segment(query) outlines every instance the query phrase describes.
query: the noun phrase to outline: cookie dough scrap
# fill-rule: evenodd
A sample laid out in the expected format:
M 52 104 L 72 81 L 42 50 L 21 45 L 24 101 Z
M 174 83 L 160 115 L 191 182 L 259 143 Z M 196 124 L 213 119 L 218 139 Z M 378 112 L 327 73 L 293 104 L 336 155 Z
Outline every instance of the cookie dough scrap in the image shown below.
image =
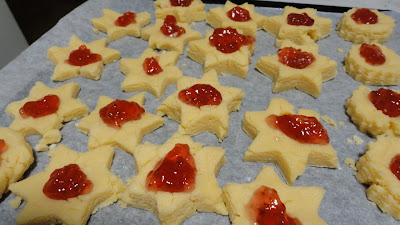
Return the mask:
M 158 106 L 157 111 L 158 115 L 166 115 L 171 119 L 181 123 L 178 130 L 179 133 L 193 136 L 202 132 L 208 131 L 215 134 L 221 142 L 228 134 L 229 120 L 229 115 L 232 111 L 236 111 L 240 109 L 242 97 L 243 97 L 244 93 L 241 89 L 232 87 L 221 86 L 218 81 L 217 74 L 214 70 L 205 73 L 201 79 L 190 77 L 183 77 L 177 81 L 177 91 L 166 98 L 162 104 Z M 204 105 L 199 107 L 187 104 L 180 100 L 178 96 L 180 92 L 197 84 L 206 84 L 210 85 L 217 90 L 221 94 L 222 100 L 219 105 Z
M 126 92 L 147 91 L 154 95 L 159 99 L 162 98 L 165 90 L 168 86 L 174 83 L 183 76 L 182 72 L 176 65 L 179 58 L 179 53 L 175 51 L 161 52 L 161 54 L 157 54 L 151 49 L 146 49 L 139 58 L 123 58 L 120 62 L 120 70 L 127 76 L 120 87 Z M 155 67 L 151 67 L 155 60 L 161 70 L 160 70 Z M 153 62 L 150 65 L 146 64 L 146 60 Z M 154 75 L 150 72 L 157 70 L 157 71 Z
M 332 22 L 329 18 L 318 17 L 316 9 L 310 8 L 299 9 L 290 6 L 286 6 L 283 11 L 282 15 L 268 17 L 263 25 L 263 29 L 277 38 L 275 45 L 278 47 L 280 47 L 283 41 L 287 39 L 297 44 L 301 45 L 315 42 L 319 40 L 328 37 L 332 30 Z M 308 21 L 314 21 L 306 25 L 294 25 L 288 24 L 289 19 L 288 16 L 305 16 L 305 13 Z
M 106 145 L 117 147 L 127 152 L 132 154 L 134 149 L 142 140 L 143 136 L 162 126 L 165 120 L 160 116 L 154 115 L 145 111 L 138 120 L 131 120 L 121 125 L 119 129 L 108 125 L 104 122 L 100 116 L 100 110 L 115 101 L 107 96 L 100 96 L 98 100 L 96 108 L 87 116 L 83 118 L 80 122 L 76 124 L 78 130 L 88 135 L 89 135 L 88 148 L 90 150 Z M 145 102 L 145 92 L 132 96 L 126 101 L 131 102 L 135 102 L 141 107 L 143 107 Z
M 370 142 L 367 146 L 367 153 L 361 157 L 356 166 L 358 171 L 356 175 L 357 180 L 361 183 L 370 185 L 366 192 L 367 198 L 377 204 L 382 211 L 389 214 L 399 221 L 400 219 L 400 191 L 398 187 L 400 184 L 399 178 L 392 172 L 391 167 L 393 166 L 395 170 L 399 171 L 399 164 L 398 166 L 400 151 L 400 139 L 397 137 L 387 136 L 381 135 L 383 136 L 378 136 L 376 142 Z
M 254 5 L 246 3 L 241 5 L 237 5 L 231 2 L 232 1 L 227 1 L 224 7 L 220 7 L 212 8 L 207 16 L 206 20 L 211 26 L 215 28 L 222 27 L 231 27 L 236 29 L 240 29 L 245 35 L 249 35 L 256 38 L 257 34 L 257 30 L 262 28 L 262 25 L 265 23 L 266 17 L 254 11 Z M 238 12 L 246 10 L 250 18 L 243 21 L 236 21 L 231 19 L 228 15 L 230 11 L 237 9 Z M 240 18 L 240 13 L 235 15 Z
M 88 114 L 89 108 L 82 102 L 76 98 L 79 92 L 80 88 L 78 83 L 71 82 L 55 88 L 48 87 L 41 82 L 36 82 L 35 86 L 31 89 L 29 97 L 26 98 L 20 101 L 16 101 L 8 105 L 6 109 L 7 113 L 15 119 L 11 124 L 10 128 L 22 133 L 25 137 L 33 135 L 40 135 L 43 137 L 35 147 L 36 150 L 41 151 L 49 150 L 47 145 L 60 142 L 61 138 L 60 130 L 62 127 L 64 122 L 68 122 L 82 117 Z M 38 101 L 49 95 L 56 95 L 59 99 L 59 104 L 57 112 L 36 118 L 30 117 L 25 118 L 20 114 L 20 110 L 27 102 Z
M 361 44 L 352 46 L 349 51 L 345 58 L 345 68 L 346 72 L 356 80 L 361 82 L 366 85 L 396 85 L 400 83 L 400 56 L 390 49 L 378 43 L 372 44 L 380 49 L 383 55 L 384 61 L 381 65 L 368 63 L 365 57 L 361 56 L 360 52 Z M 365 46 L 370 46 L 368 45 L 362 44 Z
M 298 45 L 286 40 L 282 44 L 276 55 L 269 55 L 261 57 L 256 63 L 256 67 L 259 71 L 273 80 L 274 84 L 272 90 L 274 93 L 288 90 L 295 88 L 308 94 L 316 98 L 320 95 L 322 87 L 322 83 L 332 79 L 337 75 L 337 63 L 325 56 L 319 55 L 318 50 L 318 44 L 313 43 L 302 45 Z M 315 59 L 303 68 L 296 68 L 282 62 L 286 56 L 280 57 L 280 50 L 293 49 L 296 51 L 300 51 L 300 54 L 310 53 Z M 302 61 L 299 57 L 297 63 L 302 63 L 308 59 Z
M 92 213 L 117 201 L 119 194 L 125 191 L 126 187 L 123 181 L 109 171 L 111 166 L 114 153 L 113 148 L 109 146 L 104 146 L 96 150 L 84 153 L 78 153 L 61 144 L 49 151 L 49 155 L 51 158 L 49 165 L 45 170 L 16 183 L 10 185 L 10 189 L 14 194 L 23 198 L 27 203 L 16 219 L 16 224 L 41 224 L 60 223 L 68 225 L 84 225 L 87 221 Z M 78 194 L 77 196 L 68 198 L 65 200 L 47 196 L 50 194 L 45 194 L 45 186 L 47 182 L 51 180 L 52 173 L 56 170 L 64 168 L 75 163 L 86 176 L 86 181 L 91 181 L 92 187 L 87 194 Z
M 227 211 L 222 199 L 222 191 L 218 184 L 216 177 L 220 168 L 226 161 L 224 156 L 225 150 L 220 147 L 205 147 L 200 143 L 193 142 L 190 137 L 176 134 L 163 145 L 159 146 L 147 143 L 138 147 L 134 151 L 137 175 L 128 180 L 128 188 L 121 198 L 124 202 L 130 206 L 148 210 L 156 214 L 161 225 L 177 225 L 181 224 L 188 218 L 196 214 L 196 211 L 203 212 L 213 212 L 227 216 Z M 194 181 L 194 185 L 189 191 L 181 192 L 171 192 L 159 190 L 149 190 L 146 178 L 157 166 L 176 145 L 177 144 L 185 144 L 189 146 L 191 155 L 193 158 L 196 171 Z
M 246 152 L 244 157 L 244 161 L 273 162 L 277 164 L 289 184 L 293 184 L 296 179 L 305 171 L 307 165 L 321 167 L 338 168 L 338 160 L 337 155 L 331 144 L 316 144 L 302 143 L 289 137 L 280 130 L 272 127 L 267 123 L 266 118 L 272 114 L 277 115 L 294 114 L 294 106 L 285 100 L 278 98 L 273 98 L 270 103 L 269 107 L 264 111 L 260 111 L 246 112 L 244 117 L 243 126 L 244 131 L 254 140 Z M 312 110 L 304 109 L 298 109 L 297 115 L 312 116 L 319 120 L 320 117 L 318 113 Z
M 367 23 L 369 24 L 358 23 L 351 17 L 359 9 L 353 8 L 348 11 L 344 13 L 336 28 L 338 35 L 346 40 L 357 44 L 366 43 L 370 43 L 375 42 L 382 43 L 388 41 L 392 34 L 393 30 L 395 26 L 395 20 L 389 16 L 382 13 L 377 10 L 371 9 L 363 9 L 371 12 L 377 16 L 377 23 Z
M 114 11 L 110 9 L 105 8 L 101 11 L 103 12 L 103 17 L 95 18 L 91 20 L 94 27 L 102 32 L 107 33 L 109 41 L 114 41 L 122 38 L 126 36 L 140 37 L 140 32 L 142 27 L 150 23 L 150 17 L 151 17 L 150 13 L 146 12 L 139 13 L 135 14 L 134 21 L 135 21 L 126 26 L 119 26 L 114 23 L 119 19 L 123 14 Z M 131 13 L 135 13 L 132 10 Z
M 22 177 L 24 173 L 34 161 L 32 150 L 30 146 L 26 141 L 24 137 L 21 133 L 15 131 L 9 128 L 4 127 L 0 127 L 0 199 L 2 194 L 8 192 L 8 186 L 13 183 L 17 181 Z
M 194 0 L 187 6 L 173 6 L 172 3 L 177 3 L 178 5 L 180 1 L 182 3 L 186 3 L 190 1 L 174 0 L 156 0 L 154 3 L 155 13 L 157 19 L 164 19 L 168 15 L 174 15 L 179 22 L 191 24 L 191 23 L 205 20 L 206 16 L 205 5 L 201 0 Z
M 54 46 L 48 49 L 47 55 L 50 61 L 55 65 L 55 69 L 53 74 L 51 78 L 54 81 L 62 81 L 78 77 L 79 74 L 83 77 L 95 80 L 101 79 L 100 78 L 103 70 L 104 64 L 108 64 L 117 61 L 120 57 L 120 52 L 114 49 L 107 48 L 107 38 L 102 38 L 97 40 L 90 43 L 86 43 L 80 40 L 77 36 L 73 35 L 70 39 L 69 46 L 67 47 L 62 47 Z M 88 58 L 92 58 L 96 57 L 101 60 L 95 62 L 80 66 L 71 64 L 69 61 L 73 52 L 79 50 L 87 50 L 88 49 L 90 54 L 87 55 Z M 102 57 L 98 57 L 99 54 Z
M 230 219 L 233 225 L 249 225 L 257 223 L 251 220 L 249 203 L 252 199 L 255 192 L 260 188 L 264 186 L 274 189 L 277 191 L 280 200 L 286 208 L 287 215 L 294 219 L 295 218 L 303 224 L 326 225 L 327 223 L 320 218 L 318 214 L 319 207 L 325 192 L 322 188 L 313 186 L 309 187 L 293 187 L 285 184 L 274 171 L 273 167 L 268 166 L 264 166 L 254 181 L 248 184 L 228 183 L 223 189 L 223 197 L 228 209 Z M 307 208 L 303 206 L 307 204 Z

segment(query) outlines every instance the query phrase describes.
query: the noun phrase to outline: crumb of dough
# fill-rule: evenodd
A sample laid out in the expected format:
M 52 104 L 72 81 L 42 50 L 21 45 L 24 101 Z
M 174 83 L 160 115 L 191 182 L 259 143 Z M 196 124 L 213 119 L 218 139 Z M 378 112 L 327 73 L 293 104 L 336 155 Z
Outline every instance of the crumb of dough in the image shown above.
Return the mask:
M 346 67 L 344 66 L 343 65 L 342 70 L 346 72 Z
M 99 33 L 99 30 L 97 28 L 93 28 L 93 32 L 97 34 Z
M 361 138 L 356 135 L 354 135 L 353 138 L 354 141 L 357 146 L 363 143 L 364 142 Z
M 343 121 L 339 121 L 338 123 L 340 126 L 344 126 L 344 122 Z
M 354 159 L 350 158 L 346 158 L 344 161 L 344 163 L 354 170 L 355 171 L 357 171 Z
M 337 129 L 337 125 L 336 121 L 332 119 L 332 118 L 327 115 L 322 115 L 321 118 L 324 122 L 330 125 L 331 125 L 336 129 Z
M 49 147 L 49 149 L 52 149 L 58 145 L 54 144 L 51 144 Z
M 346 141 L 348 144 L 353 144 L 353 140 L 349 138 L 347 138 Z
M 342 53 L 344 52 L 344 49 L 340 48 L 339 49 L 338 47 L 337 52 Z
M 92 101 L 92 100 L 93 99 L 89 98 L 86 100 L 88 103 Z
M 45 144 L 38 144 L 34 147 L 37 151 L 41 152 L 39 151 L 47 151 L 48 150 L 48 146 Z
M 20 196 L 16 196 L 15 198 L 9 201 L 10 206 L 15 209 L 16 209 L 21 205 L 22 199 Z
M 184 63 L 183 62 L 182 67 L 186 67 L 187 65 L 188 64 Z

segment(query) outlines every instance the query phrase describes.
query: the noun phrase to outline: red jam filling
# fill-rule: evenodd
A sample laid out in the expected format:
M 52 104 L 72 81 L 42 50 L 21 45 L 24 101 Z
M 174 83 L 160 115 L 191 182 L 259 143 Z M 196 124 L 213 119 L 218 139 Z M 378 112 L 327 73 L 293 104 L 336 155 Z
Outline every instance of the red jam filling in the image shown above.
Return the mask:
M 236 29 L 229 27 L 227 28 L 216 28 L 213 33 L 209 38 L 210 45 L 216 47 L 217 50 L 226 54 L 235 52 L 239 50 L 241 46 L 245 45 L 249 45 L 253 44 L 255 40 L 253 37 L 244 35 L 238 33 Z
M 320 145 L 328 144 L 330 140 L 326 130 L 318 120 L 314 117 L 310 117 L 302 115 L 287 114 L 282 116 L 272 115 L 268 116 L 266 119 L 267 124 L 276 129 L 281 130 L 284 134 L 293 139 L 301 143 L 316 144 L 322 144 Z
M 145 72 L 149 75 L 155 75 L 163 71 L 163 70 L 159 64 L 157 59 L 156 57 L 152 57 L 150 58 L 146 58 L 143 63 L 143 68 Z
M 101 118 L 105 124 L 106 123 L 109 126 L 114 128 L 119 129 L 123 124 L 132 120 L 138 120 L 141 118 L 141 114 L 145 112 L 145 109 L 135 102 L 133 102 L 122 100 L 117 99 L 104 107 L 100 109 L 99 113 Z
M 6 151 L 8 147 L 6 143 L 3 139 L 0 139 L 0 154 Z
M 287 17 L 287 22 L 289 25 L 302 26 L 312 26 L 314 23 L 314 19 L 310 18 L 307 13 L 298 14 L 296 13 L 290 13 Z
M 231 20 L 239 22 L 245 22 L 251 20 L 250 14 L 248 10 L 245 9 L 238 6 L 236 6 L 227 12 L 227 15 Z
M 315 61 L 315 58 L 312 53 L 304 52 L 301 51 L 301 49 L 296 49 L 292 47 L 287 47 L 280 49 L 277 51 L 278 57 L 279 62 L 293 68 L 297 69 L 301 69 L 305 68 L 311 64 Z
M 400 94 L 397 93 L 389 89 L 380 88 L 378 91 L 371 91 L 369 95 L 369 98 L 372 103 L 375 107 L 376 109 L 382 111 L 382 113 L 390 117 L 396 117 L 400 116 Z
M 292 218 L 288 216 L 286 210 L 286 206 L 282 203 L 278 194 L 276 190 L 272 188 L 265 186 L 260 186 L 254 193 L 252 198 L 247 206 L 248 211 L 251 221 L 258 225 L 301 225 L 302 223 L 296 218 Z
M 365 44 L 365 43 L 361 45 L 360 50 L 360 54 L 364 59 L 365 57 L 366 62 L 370 64 L 371 65 L 380 65 L 384 64 L 386 60 L 385 56 L 382 52 L 379 46 L 378 46 L 374 44 Z
M 82 195 L 90 193 L 93 187 L 92 181 L 88 180 L 86 175 L 80 168 L 77 164 L 70 164 L 62 168 L 54 170 L 50 176 L 49 180 L 46 183 L 43 188 L 43 192 L 48 198 L 56 200 L 66 200 L 69 198 L 73 198 Z
M 180 91 L 178 95 L 179 100 L 189 105 L 195 106 L 199 108 L 202 106 L 207 105 L 219 105 L 222 101 L 222 96 L 220 92 L 212 86 L 208 84 L 197 84 L 185 89 Z
M 392 173 L 396 176 L 399 181 L 400 179 L 400 154 L 397 154 L 397 155 L 393 157 L 391 162 L 390 165 L 390 169 Z
M 153 170 L 148 173 L 146 180 L 146 186 L 147 190 L 154 191 L 177 192 L 189 192 L 195 189 L 195 179 L 197 171 L 194 159 L 190 152 L 190 147 L 186 144 L 176 144 L 172 150 L 168 152 L 164 159 L 160 160 L 156 165 Z
M 123 13 L 124 14 L 116 19 L 118 20 L 115 20 L 114 24 L 117 26 L 125 27 L 132 23 L 136 23 L 135 16 L 136 18 L 136 14 L 133 12 L 128 12 L 130 11 Z
M 92 53 L 91 54 L 91 50 L 86 47 L 85 45 L 81 45 L 78 49 L 71 52 L 69 56 L 68 60 L 66 60 L 67 63 L 74 66 L 83 66 L 97 62 L 102 60 L 102 56 L 98 54 Z
M 171 5 L 174 6 L 181 6 L 186 7 L 190 6 L 193 0 L 170 0 Z
M 177 21 L 175 17 L 171 15 L 167 15 L 162 26 L 161 25 L 160 30 L 165 36 L 172 37 L 178 37 L 186 33 L 185 29 L 184 28 L 177 25 Z
M 24 118 L 32 117 L 35 118 L 42 117 L 57 112 L 58 108 L 59 108 L 60 100 L 58 96 L 56 95 L 48 95 L 36 101 L 31 101 L 27 102 L 20 108 L 19 112 L 23 119 Z
M 357 9 L 356 12 L 351 15 L 351 18 L 358 24 L 374 24 L 378 23 L 378 16 L 373 12 L 369 9 L 365 8 L 359 8 L 361 9 Z

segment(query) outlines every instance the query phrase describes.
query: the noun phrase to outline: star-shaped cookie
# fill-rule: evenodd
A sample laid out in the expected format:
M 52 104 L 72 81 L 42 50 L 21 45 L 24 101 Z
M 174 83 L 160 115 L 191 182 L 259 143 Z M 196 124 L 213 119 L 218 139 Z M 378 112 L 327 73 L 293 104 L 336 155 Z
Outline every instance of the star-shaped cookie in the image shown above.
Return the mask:
M 39 151 L 44 151 L 48 149 L 47 145 L 59 142 L 61 139 L 61 134 L 59 129 L 63 127 L 63 122 L 67 122 L 75 120 L 88 114 L 89 110 L 87 106 L 78 99 L 76 99 L 80 89 L 79 84 L 72 82 L 68 83 L 56 88 L 52 88 L 48 87 L 41 82 L 36 82 L 35 86 L 31 89 L 29 97 L 26 98 L 20 101 L 13 102 L 6 107 L 6 112 L 15 119 L 10 126 L 11 129 L 21 132 L 24 136 L 28 136 L 37 134 L 42 136 L 42 138 L 39 142 L 39 144 L 35 146 L 35 149 Z M 20 113 L 20 109 L 24 106 L 25 103 L 32 101 L 37 101 L 48 95 L 57 95 L 60 101 L 58 109 L 56 112 L 48 115 L 36 118 L 31 117 L 23 118 Z
M 157 111 L 158 115 L 166 115 L 171 119 L 180 122 L 178 132 L 182 134 L 186 134 L 192 136 L 200 133 L 206 131 L 213 133 L 218 137 L 219 141 L 221 141 L 228 135 L 229 119 L 229 114 L 233 111 L 239 110 L 244 92 L 238 88 L 221 86 L 218 81 L 217 74 L 214 70 L 212 70 L 205 73 L 201 79 L 190 77 L 184 77 L 178 80 L 177 85 L 177 91 L 166 98 L 162 104 L 158 106 Z M 221 103 L 218 105 L 205 105 L 198 107 L 184 103 L 178 97 L 179 92 L 196 84 L 209 84 L 220 92 L 222 99 Z
M 282 203 L 285 205 L 287 215 L 293 218 L 297 218 L 302 224 L 325 225 L 327 224 L 319 217 L 318 212 L 319 207 L 325 192 L 321 187 L 292 187 L 285 184 L 274 171 L 273 167 L 268 166 L 264 166 L 254 181 L 248 184 L 228 183 L 223 189 L 223 197 L 228 209 L 229 215 L 233 225 L 247 225 L 255 224 L 255 221 L 250 220 L 248 204 L 252 198 L 255 191 L 263 185 L 276 190 Z M 308 207 L 304 207 L 305 204 Z
M 90 43 L 86 43 L 80 40 L 77 36 L 73 35 L 70 39 L 69 47 L 62 47 L 54 46 L 49 49 L 47 55 L 51 62 L 56 65 L 53 75 L 51 79 L 55 81 L 62 81 L 73 78 L 78 77 L 79 73 L 83 77 L 95 80 L 99 79 L 103 70 L 104 64 L 108 64 L 114 62 L 120 58 L 120 52 L 114 49 L 107 48 L 107 38 L 102 38 L 97 40 Z M 91 54 L 97 54 L 101 56 L 101 60 L 99 61 L 82 66 L 76 66 L 69 63 L 68 62 L 71 53 L 76 50 L 80 49 L 81 46 L 86 46 L 86 49 L 89 49 Z
M 116 26 L 115 21 L 120 17 L 124 15 L 122 14 L 106 8 L 102 10 L 104 17 L 94 18 L 91 20 L 94 27 L 99 30 L 108 34 L 108 41 L 112 41 L 120 39 L 126 36 L 140 37 L 140 31 L 142 27 L 150 23 L 150 13 L 146 12 L 138 13 L 135 16 L 135 22 L 130 24 L 126 26 Z
M 165 89 L 171 84 L 176 83 L 177 80 L 183 76 L 182 72 L 176 65 L 179 58 L 179 53 L 175 51 L 161 52 L 161 54 L 157 54 L 151 49 L 146 49 L 143 53 L 140 58 L 132 59 L 134 58 L 124 58 L 120 60 L 120 68 L 122 72 L 127 76 L 120 87 L 126 92 L 143 91 L 147 91 L 154 95 L 159 99 L 163 96 Z M 149 59 L 153 58 L 156 59 L 162 71 L 157 74 L 149 75 L 145 69 L 145 60 L 149 58 Z M 146 66 L 147 70 L 150 69 Z
M 273 114 L 278 116 L 288 114 L 294 114 L 294 106 L 285 100 L 278 98 L 273 98 L 270 103 L 269 107 L 264 111 L 260 111 L 246 112 L 244 117 L 243 126 L 244 131 L 254 140 L 245 153 L 244 160 L 247 161 L 273 162 L 277 164 L 289 184 L 293 183 L 299 175 L 305 171 L 307 165 L 322 167 L 338 168 L 338 161 L 336 153 L 331 144 L 314 144 L 302 143 L 289 137 L 280 130 L 272 127 L 265 121 L 268 116 Z M 311 116 L 319 119 L 319 114 L 313 110 L 303 109 L 298 109 L 297 115 Z
M 196 213 L 196 211 L 203 212 L 215 212 L 224 215 L 228 214 L 222 199 L 222 191 L 218 185 L 216 176 L 220 168 L 226 161 L 224 156 L 225 150 L 219 147 L 205 147 L 200 143 L 193 142 L 190 137 L 175 134 L 163 145 L 159 146 L 147 143 L 138 147 L 134 151 L 137 175 L 128 181 L 128 187 L 121 199 L 126 203 L 131 206 L 148 210 L 154 212 L 158 217 L 160 224 L 165 225 L 178 225 L 183 223 L 183 221 Z M 150 172 L 154 169 L 158 162 L 164 158 L 168 152 L 174 148 L 175 144 L 187 144 L 190 149 L 190 154 L 192 155 L 197 172 L 195 176 L 194 188 L 189 191 L 183 192 L 149 191 L 146 187 L 146 178 Z
M 318 50 L 318 44 L 313 43 L 302 45 L 298 45 L 288 41 L 284 41 L 281 46 L 281 50 L 286 47 L 293 48 L 302 52 L 311 53 L 315 60 L 305 68 L 300 69 L 294 68 L 283 63 L 281 63 L 278 55 L 279 49 L 277 55 L 270 55 L 261 57 L 256 63 L 256 68 L 265 75 L 269 76 L 273 80 L 274 84 L 272 89 L 274 93 L 289 90 L 295 88 L 308 94 L 316 98 L 319 96 L 322 88 L 322 82 L 324 82 L 334 78 L 337 74 L 337 63 L 325 56 L 319 55 Z
M 90 136 L 88 142 L 88 149 L 91 150 L 104 145 L 111 145 L 119 148 L 132 154 L 134 149 L 141 141 L 143 136 L 162 126 L 165 120 L 161 116 L 157 116 L 147 112 L 141 113 L 141 118 L 137 120 L 132 120 L 125 123 L 119 129 L 106 125 L 100 116 L 98 111 L 115 100 L 105 96 L 100 96 L 98 100 L 96 108 L 87 116 L 83 118 L 80 122 L 76 124 L 78 130 Z M 128 99 L 129 102 L 135 102 L 143 108 L 145 101 L 145 93 L 140 93 Z
M 329 18 L 318 17 L 316 9 L 310 8 L 299 9 L 290 6 L 286 6 L 283 11 L 282 15 L 268 17 L 263 25 L 263 29 L 277 38 L 276 42 L 276 46 L 279 48 L 283 40 L 287 39 L 292 41 L 297 44 L 301 45 L 309 43 L 313 43 L 318 40 L 322 39 L 326 37 L 331 33 L 332 29 L 332 22 Z M 299 25 L 294 25 L 288 24 L 288 15 L 293 13 L 302 15 L 301 14 L 305 13 L 313 20 L 313 24 L 311 26 Z
M 16 219 L 16 224 L 42 224 L 59 223 L 71 225 L 84 225 L 87 221 L 92 213 L 117 201 L 119 194 L 125 191 L 126 187 L 123 181 L 109 171 L 111 166 L 114 153 L 112 147 L 108 146 L 104 146 L 96 150 L 84 153 L 78 153 L 61 144 L 49 151 L 49 155 L 51 158 L 49 165 L 45 170 L 16 183 L 10 185 L 10 189 L 14 194 L 23 198 L 27 203 Z M 69 198 L 66 200 L 60 200 L 49 198 L 43 191 L 45 185 L 54 171 L 71 164 L 77 164 L 86 177 L 92 184 L 92 188 L 90 192 L 86 194 L 81 194 L 75 197 Z
M 200 0 L 193 0 L 189 6 L 174 6 L 171 4 L 171 0 L 160 0 L 156 0 L 154 3 L 155 13 L 157 19 L 164 19 L 168 15 L 172 15 L 176 17 L 179 22 L 191 24 L 191 23 L 199 21 L 203 21 L 206 17 L 205 4 Z M 178 0 L 172 0 L 173 2 Z
M 224 8 L 220 7 L 212 8 L 207 16 L 206 20 L 211 26 L 215 28 L 222 27 L 231 27 L 236 29 L 240 29 L 245 35 L 249 35 L 255 38 L 257 34 L 257 30 L 262 28 L 262 25 L 265 23 L 266 17 L 262 15 L 255 12 L 254 9 L 254 5 L 246 3 L 240 5 L 236 5 L 230 1 L 226 1 Z M 235 21 L 228 17 L 227 13 L 235 7 L 239 7 L 244 9 L 248 11 L 251 19 L 244 21 Z

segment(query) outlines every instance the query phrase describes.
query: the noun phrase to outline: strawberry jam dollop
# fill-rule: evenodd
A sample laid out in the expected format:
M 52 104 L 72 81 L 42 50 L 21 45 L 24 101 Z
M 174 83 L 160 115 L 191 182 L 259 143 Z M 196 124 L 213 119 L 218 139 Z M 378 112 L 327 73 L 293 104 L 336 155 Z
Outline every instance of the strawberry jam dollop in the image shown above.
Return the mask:
M 2 159 L 1 154 L 6 151 L 8 147 L 6 143 L 3 139 L 0 139 L 0 166 L 1 164 Z
M 288 215 L 286 211 L 286 206 L 282 203 L 278 194 L 276 190 L 272 188 L 265 186 L 260 186 L 254 193 L 252 198 L 248 204 L 247 208 L 251 221 L 258 225 L 299 225 L 303 224 L 296 218 L 293 218 Z
M 238 22 L 245 22 L 251 20 L 250 14 L 249 11 L 241 7 L 237 6 L 227 12 L 227 16 L 232 20 Z
M 377 91 L 371 91 L 369 95 L 369 98 L 371 102 L 375 107 L 378 110 L 382 111 L 382 113 L 390 117 L 396 117 L 400 116 L 400 94 L 397 93 L 389 89 L 381 88 Z
M 287 114 L 279 116 L 272 114 L 266 118 L 267 124 L 276 129 L 281 130 L 284 134 L 293 139 L 301 143 L 318 144 L 324 145 L 329 143 L 329 137 L 326 130 L 318 120 L 314 117 L 310 117 L 302 115 Z
M 146 58 L 143 63 L 143 68 L 146 73 L 146 74 L 151 75 L 155 75 L 161 73 L 163 70 L 160 65 L 159 66 L 158 59 L 155 57 L 149 57 L 151 58 Z
M 400 154 L 395 155 L 392 159 L 389 167 L 390 167 L 391 172 L 395 175 L 398 180 L 400 180 Z
M 135 102 L 133 102 L 122 100 L 117 99 L 104 107 L 100 109 L 99 114 L 104 123 L 111 127 L 118 129 L 125 123 L 130 121 L 133 120 L 138 120 L 142 117 L 141 116 L 145 111 L 145 109 Z
M 68 60 L 66 60 L 67 63 L 74 66 L 83 66 L 97 62 L 102 60 L 102 56 L 98 54 L 94 53 L 91 53 L 91 50 L 86 47 L 86 45 L 81 45 L 78 49 L 71 52 L 69 56 Z
M 180 91 L 178 95 L 179 100 L 189 105 L 195 106 L 199 108 L 202 106 L 207 105 L 219 105 L 222 101 L 222 96 L 220 92 L 212 86 L 208 84 L 196 84 L 186 89 Z
M 123 15 L 117 18 L 114 23 L 117 26 L 125 27 L 132 23 L 136 23 L 135 17 L 136 19 L 136 14 L 133 12 L 128 12 L 130 11 L 123 13 Z
M 373 12 L 369 9 L 365 8 L 359 8 L 361 9 L 357 9 L 351 16 L 352 19 L 358 24 L 374 24 L 378 23 L 378 16 Z
M 241 46 L 246 45 L 251 45 L 253 44 L 255 40 L 253 37 L 244 35 L 238 33 L 236 29 L 229 27 L 227 28 L 216 28 L 213 33 L 209 38 L 209 41 L 210 45 L 216 47 L 217 50 L 226 54 L 235 52 L 239 50 Z
M 59 108 L 60 100 L 58 96 L 56 95 L 48 95 L 36 101 L 31 101 L 27 102 L 20 108 L 19 112 L 22 118 L 26 118 L 31 117 L 36 118 L 41 117 L 55 113 L 58 109 Z
M 279 62 L 293 68 L 297 69 L 301 69 L 305 68 L 311 64 L 315 61 L 315 58 L 312 53 L 304 52 L 301 51 L 301 49 L 296 49 L 292 47 L 285 47 L 277 51 L 278 57 Z
M 174 6 L 181 6 L 186 7 L 190 6 L 193 0 L 170 0 L 171 5 Z
M 314 19 L 310 18 L 307 13 L 298 14 L 296 13 L 290 13 L 287 17 L 287 22 L 289 25 L 300 26 L 312 26 L 314 23 Z
M 186 33 L 186 30 L 184 28 L 177 25 L 177 21 L 175 17 L 171 15 L 167 15 L 162 26 L 161 25 L 160 30 L 165 36 L 172 37 L 178 37 Z
M 360 55 L 365 59 L 368 64 L 373 65 L 380 65 L 384 64 L 386 60 L 385 56 L 379 46 L 378 46 L 374 44 L 365 44 L 365 43 L 361 45 L 360 50 Z
M 80 169 L 79 165 L 75 164 L 71 164 L 55 170 L 51 174 L 49 179 L 46 183 L 43 188 L 43 192 L 48 198 L 56 200 L 66 200 L 69 198 L 73 198 L 82 195 L 90 193 L 93 187 L 92 181 L 88 180 L 86 174 Z
M 154 191 L 163 191 L 172 193 L 175 192 L 191 192 L 195 187 L 195 180 L 197 171 L 196 168 L 195 161 L 192 155 L 191 156 L 189 145 L 179 143 L 175 144 L 174 148 L 166 154 L 166 156 L 156 164 L 153 170 L 148 173 L 146 180 L 146 186 L 147 190 Z

